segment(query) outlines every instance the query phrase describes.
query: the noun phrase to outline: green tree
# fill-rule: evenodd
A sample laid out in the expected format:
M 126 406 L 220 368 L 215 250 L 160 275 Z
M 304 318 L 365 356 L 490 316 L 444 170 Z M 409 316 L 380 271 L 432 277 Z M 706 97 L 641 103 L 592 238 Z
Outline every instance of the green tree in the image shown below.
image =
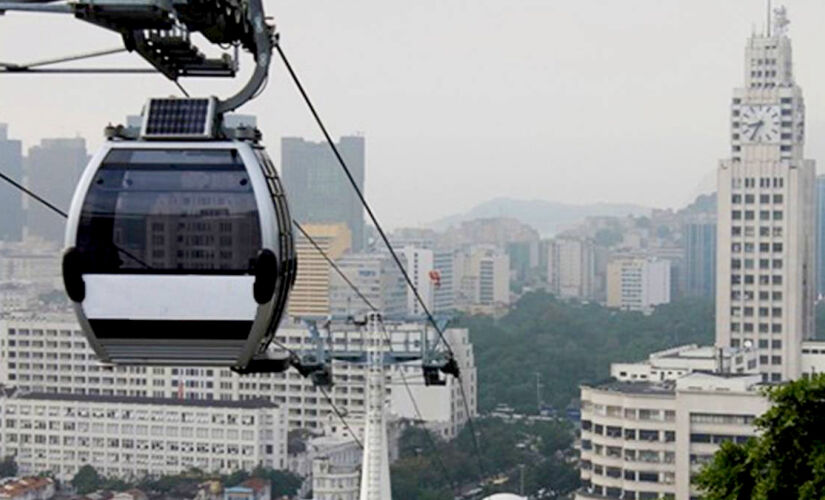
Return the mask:
M 531 292 L 523 295 L 508 314 L 498 319 L 487 316 L 462 316 L 456 322 L 456 326 L 469 328 L 478 374 L 478 406 L 482 413 L 491 411 L 499 404 L 506 404 L 523 413 L 537 413 L 539 400 L 562 410 L 578 397 L 580 384 L 609 378 L 609 363 L 643 360 L 652 352 L 681 344 L 695 343 L 704 344 L 713 342 L 714 321 L 714 304 L 711 298 L 686 298 L 657 307 L 652 314 L 614 310 L 598 305 L 559 300 L 544 292 Z M 541 391 L 537 395 L 536 372 L 540 373 Z
M 292 497 L 297 493 L 303 483 L 303 479 L 301 477 L 286 471 L 275 470 L 270 468 L 258 467 L 253 471 L 251 476 L 263 479 L 268 479 L 271 483 L 271 494 L 273 498 L 278 498 L 282 496 Z
M 6 456 L 0 463 L 0 478 L 16 476 L 18 471 L 18 468 L 13 456 Z
M 696 478 L 696 484 L 705 492 L 703 498 L 707 500 L 747 500 L 790 499 L 810 500 L 825 498 L 825 428 L 822 424 L 822 416 L 825 412 L 825 375 L 817 375 L 810 379 L 803 379 L 769 389 L 766 394 L 773 406 L 755 422 L 760 435 L 742 444 L 725 443 L 710 462 Z
M 80 494 L 86 494 L 100 489 L 103 479 L 91 465 L 83 465 L 74 476 L 71 481 L 73 488 Z

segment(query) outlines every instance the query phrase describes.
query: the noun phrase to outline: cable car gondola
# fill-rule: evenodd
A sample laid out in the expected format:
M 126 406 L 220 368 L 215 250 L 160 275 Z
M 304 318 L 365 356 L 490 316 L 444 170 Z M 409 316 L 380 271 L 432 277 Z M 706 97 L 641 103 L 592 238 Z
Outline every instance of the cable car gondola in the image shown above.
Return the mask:
M 63 267 L 64 283 L 84 333 L 101 361 L 126 364 L 225 366 L 243 370 L 255 355 L 264 352 L 281 318 L 296 274 L 296 261 L 289 209 L 280 179 L 257 134 L 246 128 L 230 130 L 220 126 L 221 118 L 215 115 L 215 98 L 201 99 L 151 99 L 145 108 L 141 133 L 135 138 L 114 134 L 90 161 L 76 189 L 67 221 Z

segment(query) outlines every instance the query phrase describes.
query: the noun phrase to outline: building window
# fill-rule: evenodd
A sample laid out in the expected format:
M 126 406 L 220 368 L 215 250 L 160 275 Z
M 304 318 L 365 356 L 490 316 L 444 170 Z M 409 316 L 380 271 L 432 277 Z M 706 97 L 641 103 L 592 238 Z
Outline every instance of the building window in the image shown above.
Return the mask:
M 658 482 L 658 472 L 638 472 L 638 481 L 643 482 L 651 482 L 655 483 Z

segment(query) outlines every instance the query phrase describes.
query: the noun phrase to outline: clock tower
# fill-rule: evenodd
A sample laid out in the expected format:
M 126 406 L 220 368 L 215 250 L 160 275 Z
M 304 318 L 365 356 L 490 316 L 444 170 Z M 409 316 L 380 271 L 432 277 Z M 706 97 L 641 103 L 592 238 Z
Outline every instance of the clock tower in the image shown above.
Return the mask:
M 766 382 L 794 379 L 800 375 L 801 342 L 814 336 L 815 252 L 815 171 L 814 162 L 803 158 L 805 136 L 804 103 L 802 93 L 793 76 L 791 41 L 787 34 L 788 21 L 783 7 L 774 10 L 773 29 L 769 26 L 765 34 L 750 36 L 745 51 L 744 86 L 734 90 L 730 106 L 730 158 L 719 162 L 718 183 L 716 342 L 718 347 L 751 347 L 759 351 L 759 368 Z

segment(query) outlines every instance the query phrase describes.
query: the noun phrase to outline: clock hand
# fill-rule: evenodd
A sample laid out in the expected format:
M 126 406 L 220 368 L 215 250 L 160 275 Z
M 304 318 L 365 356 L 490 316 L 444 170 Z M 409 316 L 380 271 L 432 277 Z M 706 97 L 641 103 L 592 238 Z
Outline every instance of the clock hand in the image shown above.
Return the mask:
M 763 121 L 760 121 L 755 124 L 755 128 L 754 128 L 749 140 L 753 141 L 759 129 L 763 124 Z

